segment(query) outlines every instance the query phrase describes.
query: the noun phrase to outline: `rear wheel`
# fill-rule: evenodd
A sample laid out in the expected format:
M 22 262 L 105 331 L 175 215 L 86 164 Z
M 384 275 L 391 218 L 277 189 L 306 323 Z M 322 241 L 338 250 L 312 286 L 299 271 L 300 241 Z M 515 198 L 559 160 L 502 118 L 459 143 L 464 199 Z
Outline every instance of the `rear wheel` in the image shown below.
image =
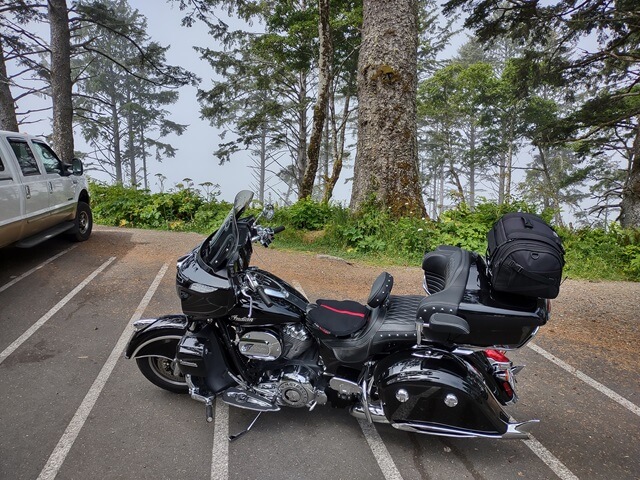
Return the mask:
M 149 356 L 151 357 L 136 358 L 137 365 L 142 374 L 151 382 L 155 385 L 161 388 L 174 393 L 188 393 L 189 388 L 186 382 L 184 374 L 182 374 L 176 364 L 175 360 L 170 360 L 164 357 Z

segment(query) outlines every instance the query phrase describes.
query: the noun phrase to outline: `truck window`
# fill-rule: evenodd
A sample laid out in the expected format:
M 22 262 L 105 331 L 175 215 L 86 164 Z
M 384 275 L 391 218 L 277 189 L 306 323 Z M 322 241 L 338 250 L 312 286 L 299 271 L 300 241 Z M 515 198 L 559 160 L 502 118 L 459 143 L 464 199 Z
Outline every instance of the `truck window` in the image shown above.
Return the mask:
M 39 156 L 44 166 L 47 173 L 53 173 L 62 174 L 62 166 L 60 161 L 56 155 L 53 151 L 49 146 L 45 144 L 40 142 L 32 141 L 34 149 Z
M 0 172 L 5 170 L 5 168 L 3 164 L 2 158 L 0 156 Z
M 21 170 L 24 176 L 35 175 L 41 174 L 36 160 L 26 141 L 19 139 L 10 139 L 8 140 L 18 161 Z

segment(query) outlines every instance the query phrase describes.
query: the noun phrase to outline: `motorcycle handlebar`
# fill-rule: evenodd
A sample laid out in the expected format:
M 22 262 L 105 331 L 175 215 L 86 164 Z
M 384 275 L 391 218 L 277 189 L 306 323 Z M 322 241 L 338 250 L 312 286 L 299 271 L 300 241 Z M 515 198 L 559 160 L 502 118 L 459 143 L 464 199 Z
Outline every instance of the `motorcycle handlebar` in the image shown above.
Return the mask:
M 281 225 L 281 226 L 276 227 L 273 229 L 273 233 L 276 234 L 281 232 L 285 230 L 285 226 Z
M 273 306 L 273 302 L 269 296 L 267 295 L 262 286 L 257 286 L 256 290 L 258 294 L 267 307 L 269 307 Z

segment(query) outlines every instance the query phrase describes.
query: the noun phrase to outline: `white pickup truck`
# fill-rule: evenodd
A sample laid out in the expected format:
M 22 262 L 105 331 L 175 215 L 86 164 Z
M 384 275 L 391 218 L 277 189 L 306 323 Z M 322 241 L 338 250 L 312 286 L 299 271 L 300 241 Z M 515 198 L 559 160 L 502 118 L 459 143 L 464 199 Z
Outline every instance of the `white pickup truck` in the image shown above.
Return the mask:
M 83 241 L 89 238 L 92 228 L 92 216 L 89 204 L 89 192 L 81 161 L 75 158 L 71 166 L 64 164 L 47 144 L 40 138 L 16 132 L 0 131 L 0 248 L 10 245 L 21 247 L 32 247 L 56 235 L 65 233 L 76 241 Z

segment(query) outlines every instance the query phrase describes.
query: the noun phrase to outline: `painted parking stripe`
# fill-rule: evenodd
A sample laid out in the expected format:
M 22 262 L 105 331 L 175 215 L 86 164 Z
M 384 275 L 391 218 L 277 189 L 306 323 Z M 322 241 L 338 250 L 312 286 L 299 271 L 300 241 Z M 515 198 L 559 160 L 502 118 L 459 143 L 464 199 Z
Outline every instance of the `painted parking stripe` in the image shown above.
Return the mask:
M 229 425 L 229 410 L 228 405 L 221 400 L 221 398 L 217 398 L 215 408 L 213 445 L 211 463 L 211 471 L 210 480 L 227 480 L 229 477 L 228 463 L 229 465 L 229 441 L 228 437 Z
M 403 479 L 382 439 L 376 429 L 374 425 L 363 419 L 358 419 L 358 422 L 369 446 L 386 480 L 403 480 Z
M 158 287 L 168 268 L 169 264 L 164 264 L 158 273 L 130 320 L 95 380 L 53 451 L 37 479 L 40 480 L 53 480 L 57 475 L 84 424 L 89 416 L 117 362 L 125 348 L 131 334 L 131 324 L 140 319 Z
M 533 350 L 566 371 L 570 373 L 587 384 L 616 402 L 631 412 L 639 416 L 640 416 L 640 407 L 595 380 L 574 367 L 561 360 L 537 345 L 530 343 L 527 345 Z
M 533 435 L 529 434 L 530 439 L 521 441 L 548 466 L 561 480 L 578 480 L 578 477 L 574 474 L 556 457 L 537 440 Z
M 57 254 L 35 267 L 0 287 L 0 292 L 4 291 L 30 275 L 60 257 L 77 247 L 77 245 L 74 245 Z
M 92 273 L 68 294 L 27 330 L 23 334 L 0 353 L 0 364 L 2 364 L 5 359 L 26 341 L 41 327 L 62 308 L 76 295 L 94 279 L 98 275 L 110 265 L 117 257 L 111 257 Z

